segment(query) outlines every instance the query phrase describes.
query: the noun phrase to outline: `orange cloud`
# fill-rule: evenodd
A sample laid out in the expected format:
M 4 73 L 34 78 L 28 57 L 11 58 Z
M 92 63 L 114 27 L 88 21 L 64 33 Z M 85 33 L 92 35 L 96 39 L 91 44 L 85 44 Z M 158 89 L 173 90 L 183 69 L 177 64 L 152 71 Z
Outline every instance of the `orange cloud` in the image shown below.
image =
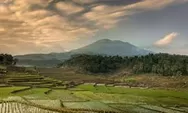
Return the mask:
M 74 4 L 70 2 L 59 2 L 56 4 L 56 8 L 61 11 L 62 11 L 67 14 L 72 14 L 80 12 L 84 10 L 84 8 L 80 6 Z
M 162 47 L 167 46 L 172 43 L 174 39 L 178 36 L 178 33 L 174 32 L 172 33 L 171 33 L 167 35 L 163 38 L 154 43 L 155 46 Z

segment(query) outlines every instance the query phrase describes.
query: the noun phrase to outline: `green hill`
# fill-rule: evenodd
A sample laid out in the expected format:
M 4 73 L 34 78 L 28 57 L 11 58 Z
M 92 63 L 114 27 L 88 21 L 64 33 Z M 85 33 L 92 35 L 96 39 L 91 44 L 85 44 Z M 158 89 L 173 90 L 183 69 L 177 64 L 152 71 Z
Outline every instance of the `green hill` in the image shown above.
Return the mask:
M 61 67 L 73 67 L 84 70 L 85 71 L 93 73 L 104 73 L 115 72 L 120 69 L 128 70 L 132 73 L 135 74 L 150 73 L 161 74 L 159 75 L 169 76 L 176 75 L 174 76 L 188 75 L 188 56 L 175 55 L 163 54 L 151 54 L 144 56 L 125 57 L 117 56 L 111 56 L 91 55 L 87 55 L 84 54 L 80 55 L 76 55 L 74 56 L 70 59 L 66 61 L 59 65 Z

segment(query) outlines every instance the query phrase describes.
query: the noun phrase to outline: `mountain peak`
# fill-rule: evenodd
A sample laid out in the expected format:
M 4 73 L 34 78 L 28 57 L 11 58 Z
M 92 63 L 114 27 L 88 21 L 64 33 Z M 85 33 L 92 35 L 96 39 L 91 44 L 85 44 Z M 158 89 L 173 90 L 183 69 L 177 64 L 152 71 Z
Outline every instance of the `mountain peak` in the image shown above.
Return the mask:
M 113 56 L 116 55 L 123 56 L 127 56 L 144 55 L 149 54 L 150 52 L 146 50 L 140 48 L 133 45 L 128 42 L 124 42 L 119 40 L 102 39 L 100 40 L 99 40 L 91 44 L 86 46 L 72 51 L 74 53 L 79 53 L 83 54 L 81 53 L 89 54 L 91 53 L 96 54 L 100 54 Z
M 112 40 L 108 39 L 103 39 L 96 41 L 96 43 L 101 43 L 99 42 L 104 43 L 112 42 Z
M 133 45 L 128 42 L 124 42 L 120 40 L 114 40 L 106 39 L 102 39 L 95 42 L 96 43 L 116 43 L 123 44 L 121 43 L 126 44 Z

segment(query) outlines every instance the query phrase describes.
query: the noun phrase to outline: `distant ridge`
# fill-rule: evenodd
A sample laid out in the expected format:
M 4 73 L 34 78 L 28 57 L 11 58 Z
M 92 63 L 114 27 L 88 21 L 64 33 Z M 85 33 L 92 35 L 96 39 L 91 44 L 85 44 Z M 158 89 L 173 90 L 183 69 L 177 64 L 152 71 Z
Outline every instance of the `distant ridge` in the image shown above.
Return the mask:
M 115 55 L 124 56 L 135 56 L 146 55 L 152 52 L 138 47 L 129 43 L 130 42 L 124 42 L 119 40 L 101 39 L 103 40 L 99 40 L 93 43 L 78 49 L 73 50 L 69 52 L 59 53 L 41 54 L 35 54 L 19 55 L 14 57 L 17 58 L 19 60 L 18 65 L 29 65 L 33 66 L 50 67 L 56 66 L 57 62 L 61 62 L 70 58 L 72 56 L 70 55 L 79 54 L 97 54 L 102 55 L 117 56 Z

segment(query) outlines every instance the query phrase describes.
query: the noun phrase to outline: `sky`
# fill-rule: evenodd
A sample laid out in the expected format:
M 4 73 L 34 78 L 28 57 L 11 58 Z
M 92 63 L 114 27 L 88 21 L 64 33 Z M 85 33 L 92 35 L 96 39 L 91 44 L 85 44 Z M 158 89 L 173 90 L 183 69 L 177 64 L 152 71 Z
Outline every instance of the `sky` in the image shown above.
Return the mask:
M 181 54 L 188 55 L 188 0 L 0 0 L 0 53 L 9 53 L 15 55 L 21 54 L 40 53 L 63 52 L 78 48 L 89 44 L 101 39 L 122 40 L 120 41 L 129 42 L 141 48 L 147 49 L 155 52 L 159 52 L 175 54 Z

